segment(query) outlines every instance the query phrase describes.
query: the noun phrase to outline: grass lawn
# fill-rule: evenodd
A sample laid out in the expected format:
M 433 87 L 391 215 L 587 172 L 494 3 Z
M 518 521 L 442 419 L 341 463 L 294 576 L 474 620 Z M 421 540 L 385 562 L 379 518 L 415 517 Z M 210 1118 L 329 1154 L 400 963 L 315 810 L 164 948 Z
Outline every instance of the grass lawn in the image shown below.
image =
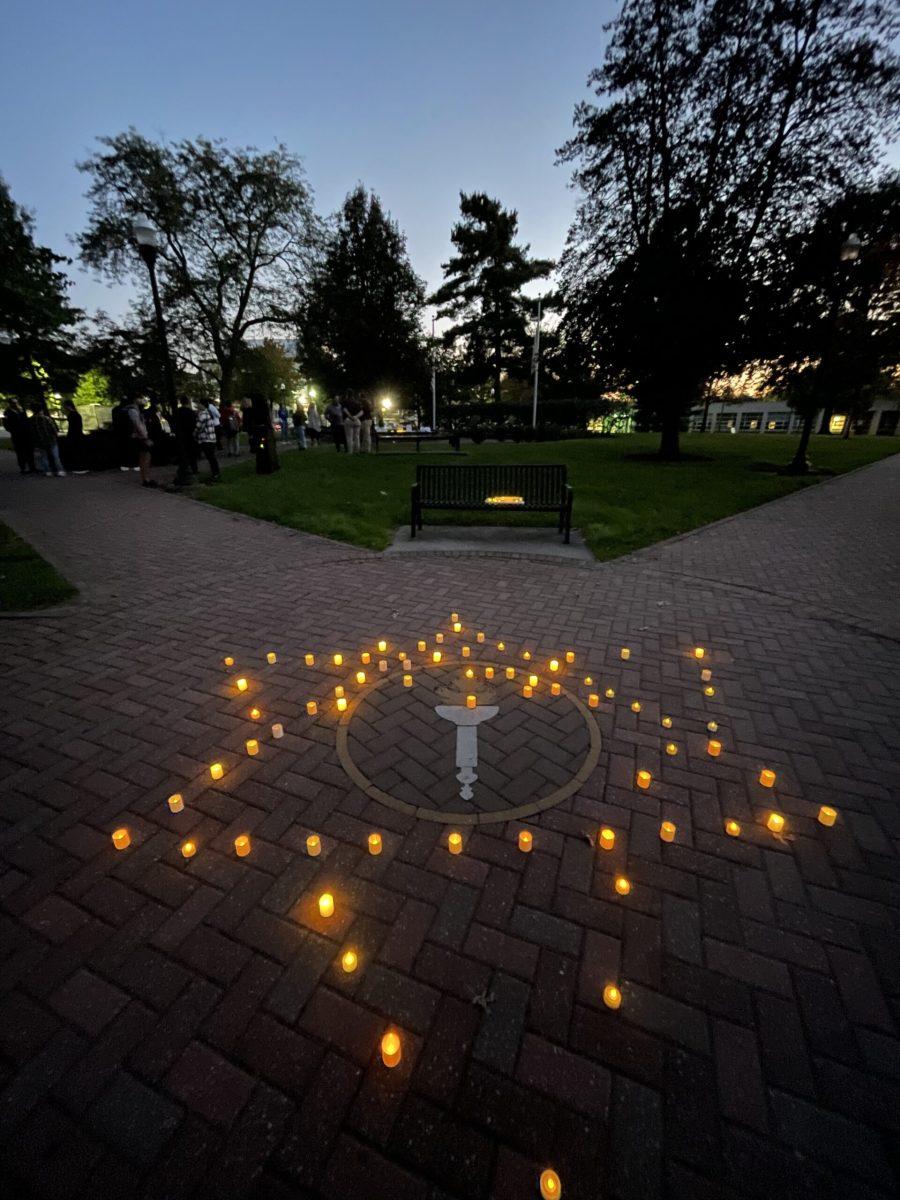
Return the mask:
M 703 456 L 703 460 L 671 464 L 630 459 L 630 455 L 653 452 L 659 443 L 656 435 L 636 434 L 609 438 L 537 444 L 492 443 L 476 447 L 464 442 L 464 457 L 431 453 L 419 455 L 419 461 L 478 463 L 566 463 L 574 493 L 573 521 L 598 559 L 610 559 L 818 482 L 777 475 L 765 467 L 787 465 L 796 449 L 797 436 L 698 434 L 683 437 L 683 452 Z M 409 520 L 409 488 L 415 477 L 415 452 L 347 457 L 324 445 L 319 450 L 283 454 L 281 470 L 273 476 L 257 476 L 252 461 L 224 470 L 221 483 L 196 489 L 196 496 L 218 506 L 375 550 L 389 545 L 395 528 Z M 853 438 L 814 437 L 809 453 L 816 466 L 839 474 L 900 451 L 900 438 Z M 537 525 L 549 523 L 543 514 L 496 514 L 432 512 L 425 515 L 426 524 L 482 524 Z
M 33 550 L 31 546 L 6 526 L 0 523 L 0 611 L 25 611 L 59 603 L 73 596 L 77 591 Z

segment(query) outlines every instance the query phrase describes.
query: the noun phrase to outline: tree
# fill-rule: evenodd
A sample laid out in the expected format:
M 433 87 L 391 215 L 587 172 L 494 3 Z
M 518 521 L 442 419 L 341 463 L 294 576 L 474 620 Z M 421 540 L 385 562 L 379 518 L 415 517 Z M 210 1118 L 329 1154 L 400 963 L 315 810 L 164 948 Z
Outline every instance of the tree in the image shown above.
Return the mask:
M 238 357 L 233 383 L 232 398 L 237 400 L 257 392 L 262 394 L 269 403 L 290 402 L 300 382 L 295 361 L 275 342 L 268 340 L 257 346 L 244 346 Z
M 104 148 L 78 166 L 91 177 L 89 225 L 79 240 L 82 260 L 117 280 L 130 273 L 146 284 L 146 271 L 133 251 L 131 221 L 144 213 L 162 234 L 162 246 L 158 267 L 163 303 L 177 358 L 198 369 L 216 366 L 221 397 L 229 395 L 236 360 L 248 331 L 291 324 L 296 300 L 307 279 L 315 243 L 316 226 L 309 193 L 299 160 L 280 145 L 267 153 L 250 148 L 230 149 L 221 142 L 202 138 L 164 144 L 153 142 L 132 130 L 100 141 Z
M 77 408 L 88 407 L 95 405 L 109 406 L 112 402 L 108 377 L 97 368 L 93 367 L 81 374 L 78 379 L 72 398 Z
M 602 105 L 580 104 L 575 111 L 575 135 L 559 150 L 560 161 L 575 164 L 574 181 L 583 194 L 563 259 L 562 282 L 576 325 L 604 357 L 611 384 L 633 384 L 643 412 L 653 416 L 661 429 L 661 455 L 678 457 L 680 419 L 713 376 L 734 371 L 742 356 L 742 322 L 760 251 L 775 236 L 799 227 L 822 200 L 869 176 L 886 140 L 897 126 L 898 64 L 889 44 L 897 33 L 897 14 L 879 0 L 763 0 L 750 4 L 724 0 L 630 0 L 613 23 L 605 60 L 588 78 Z
M 46 398 L 46 382 L 60 371 L 71 371 L 72 328 L 82 314 L 66 300 L 70 282 L 57 265 L 70 261 L 47 248 L 36 244 L 33 235 L 34 225 L 32 216 L 14 202 L 7 184 L 0 178 L 0 347 L 0 392 L 38 402 Z
M 298 332 L 298 358 L 304 373 L 333 393 L 356 391 L 372 395 L 385 389 L 411 397 L 422 387 L 428 369 L 420 326 L 425 286 L 414 272 L 408 258 L 405 238 L 376 195 L 360 185 L 350 193 L 330 225 L 320 266 L 314 274 L 300 317 Z
M 516 211 L 503 209 L 498 201 L 482 193 L 460 193 L 461 220 L 452 228 L 451 239 L 457 253 L 443 265 L 444 282 L 430 300 L 440 308 L 439 316 L 456 322 L 442 335 L 447 344 L 464 343 L 465 360 L 473 379 L 491 379 L 495 401 L 501 402 L 503 372 L 510 359 L 521 361 L 527 341 L 526 325 L 529 316 L 522 290 L 527 283 L 547 276 L 553 268 L 553 262 L 528 257 L 529 245 L 517 245 L 518 216 Z
M 816 412 L 823 408 L 828 415 L 837 408 L 847 414 L 845 433 L 873 396 L 889 390 L 900 355 L 900 175 L 893 175 L 870 188 L 854 190 L 823 208 L 810 226 L 773 249 L 765 279 L 756 297 L 751 325 L 761 355 L 767 360 L 770 383 L 784 393 L 793 407 L 804 416 L 804 428 L 791 470 L 804 474 L 809 468 L 807 450 Z

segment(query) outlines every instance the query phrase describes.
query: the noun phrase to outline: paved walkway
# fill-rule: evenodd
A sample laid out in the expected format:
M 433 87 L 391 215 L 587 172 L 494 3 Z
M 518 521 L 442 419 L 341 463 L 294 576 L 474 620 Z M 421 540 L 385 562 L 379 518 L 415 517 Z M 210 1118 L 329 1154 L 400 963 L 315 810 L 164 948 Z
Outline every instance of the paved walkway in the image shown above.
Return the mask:
M 557 1169 L 565 1198 L 886 1198 L 896 1188 L 900 1123 L 900 811 L 900 632 L 896 618 L 900 457 L 690 536 L 602 567 L 473 556 L 376 555 L 138 488 L 129 476 L 0 481 L 0 514 L 79 584 L 83 597 L 63 613 L 0 622 L 3 680 L 0 776 L 0 1176 L 15 1197 L 209 1197 L 482 1200 L 537 1196 L 540 1170 Z M 453 730 L 470 686 L 476 696 L 481 756 L 471 802 L 456 795 Z M 356 777 L 339 751 L 332 688 L 342 679 L 352 700 L 343 726 Z M 547 660 L 572 647 L 578 657 L 553 698 Z M 378 1045 L 389 1026 L 401 1034 L 401 1064 L 385 1068 Z M 690 647 L 705 645 L 715 694 L 707 698 Z M 459 856 L 446 848 L 457 810 L 471 814 Z M 504 819 L 520 799 L 546 807 L 529 818 Z M 396 650 L 410 653 L 415 686 L 405 690 Z M 603 987 L 614 980 L 623 994 L 618 1011 L 604 1006 Z M 706 754 L 708 720 L 716 720 L 722 755 Z M 530 702 L 518 689 L 535 666 L 541 682 Z M 774 807 L 787 818 L 783 837 L 763 824 Z M 821 803 L 840 811 L 833 829 L 815 821 Z M 132 846 L 116 853 L 109 833 L 128 827 Z M 617 832 L 612 852 L 596 848 L 601 825 Z M 328 889 L 336 914 L 322 919 L 315 901 Z M 352 945 L 360 966 L 345 974 L 339 956 Z M 778 773 L 773 792 L 756 782 L 762 766 Z M 251 855 L 235 857 L 236 835 L 250 834 Z M 677 825 L 674 843 L 659 841 L 661 819 Z M 367 854 L 369 832 L 381 831 L 383 853 Z M 170 814 L 165 798 L 182 792 L 186 809 Z M 530 854 L 516 848 L 521 829 L 534 835 Z M 251 681 L 244 697 L 234 690 L 237 668 Z M 649 790 L 635 787 L 636 769 L 652 772 Z M 307 855 L 309 833 L 321 836 L 321 855 Z M 741 822 L 740 838 L 724 835 L 725 818 Z M 460 612 L 465 635 L 451 633 L 450 611 Z M 612 885 L 621 873 L 633 884 L 624 897 Z M 199 848 L 189 861 L 179 851 L 189 836 Z M 378 673 L 380 637 L 392 669 Z M 361 690 L 346 670 L 369 672 Z

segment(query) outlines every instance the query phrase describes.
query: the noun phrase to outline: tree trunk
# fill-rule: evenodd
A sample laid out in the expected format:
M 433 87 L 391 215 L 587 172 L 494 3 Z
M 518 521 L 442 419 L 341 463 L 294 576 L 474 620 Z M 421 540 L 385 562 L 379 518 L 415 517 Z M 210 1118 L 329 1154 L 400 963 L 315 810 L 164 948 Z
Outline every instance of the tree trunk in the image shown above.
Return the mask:
M 852 415 L 848 414 L 841 435 L 842 439 L 848 439 L 851 435 Z
M 502 335 L 498 334 L 495 344 L 493 382 L 494 400 L 498 405 L 501 401 L 501 393 L 502 387 L 501 383 L 502 363 Z
M 818 431 L 820 435 L 830 434 L 830 421 L 834 411 L 832 406 L 826 406 L 823 410 L 822 420 Z
M 810 472 L 811 466 L 807 453 L 815 416 L 815 412 L 809 412 L 805 417 L 800 440 L 794 458 L 785 471 L 789 474 L 804 475 Z
M 664 410 L 662 416 L 659 458 L 666 461 L 676 461 L 680 459 L 680 408 L 676 406 L 667 406 Z

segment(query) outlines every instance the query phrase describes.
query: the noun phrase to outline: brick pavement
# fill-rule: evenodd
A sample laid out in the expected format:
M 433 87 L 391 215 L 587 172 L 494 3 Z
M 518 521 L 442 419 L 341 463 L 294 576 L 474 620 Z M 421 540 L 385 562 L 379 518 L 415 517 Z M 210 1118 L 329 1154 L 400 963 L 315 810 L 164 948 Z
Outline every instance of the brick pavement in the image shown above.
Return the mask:
M 475 1199 L 537 1196 L 538 1171 L 552 1164 L 568 1197 L 879 1197 L 894 1194 L 900 1119 L 898 787 L 897 496 L 900 458 L 630 558 L 596 567 L 470 557 L 386 558 L 138 489 L 128 477 L 0 481 L 1 513 L 84 589 L 64 613 L 0 622 L 4 666 L 0 830 L 0 1174 L 14 1196 Z M 305 699 L 329 696 L 338 673 L 304 665 L 306 652 L 355 654 L 379 637 L 408 650 L 446 624 L 450 611 L 537 660 L 573 646 L 582 670 L 617 692 L 595 711 L 603 742 L 598 767 L 576 794 L 524 824 L 535 836 L 530 855 L 515 847 L 520 821 L 479 826 L 451 857 L 444 826 L 391 811 L 355 788 L 338 763 L 332 707 L 308 719 Z M 377 1045 L 388 1024 L 402 1032 L 403 1059 L 394 1071 L 382 1066 Z M 706 645 L 716 694 L 706 698 L 689 647 Z M 241 698 L 220 661 L 229 652 L 252 684 Z M 707 720 L 716 719 L 724 751 L 716 760 L 705 753 Z M 774 804 L 787 818 L 786 836 L 774 837 L 762 823 Z M 335 918 L 321 919 L 314 899 L 327 887 L 337 897 Z M 113 850 L 109 831 L 124 824 L 134 839 L 125 853 Z M 622 1008 L 604 1007 L 602 985 L 618 981 Z M 613 852 L 595 848 L 601 824 L 618 832 Z M 834 829 L 814 820 L 822 802 L 840 810 Z M 755 782 L 761 765 L 778 772 L 774 794 Z M 352 943 L 360 969 L 345 975 L 338 957 Z M 251 856 L 234 857 L 235 834 L 251 834 Z M 677 823 L 675 843 L 659 841 L 660 819 Z M 366 834 L 382 832 L 383 854 L 366 854 Z M 636 767 L 653 772 L 647 792 L 633 786 Z M 305 854 L 310 830 L 322 836 L 320 857 Z M 164 801 L 180 790 L 186 811 L 172 815 Z M 740 839 L 724 836 L 725 817 L 742 822 Z M 178 851 L 187 835 L 200 847 L 189 862 Z M 611 887 L 622 871 L 633 881 L 627 897 Z M 255 729 L 262 746 L 257 758 L 243 752 Z M 214 759 L 227 767 L 219 784 L 206 771 Z M 501 790 L 516 795 L 512 769 Z

